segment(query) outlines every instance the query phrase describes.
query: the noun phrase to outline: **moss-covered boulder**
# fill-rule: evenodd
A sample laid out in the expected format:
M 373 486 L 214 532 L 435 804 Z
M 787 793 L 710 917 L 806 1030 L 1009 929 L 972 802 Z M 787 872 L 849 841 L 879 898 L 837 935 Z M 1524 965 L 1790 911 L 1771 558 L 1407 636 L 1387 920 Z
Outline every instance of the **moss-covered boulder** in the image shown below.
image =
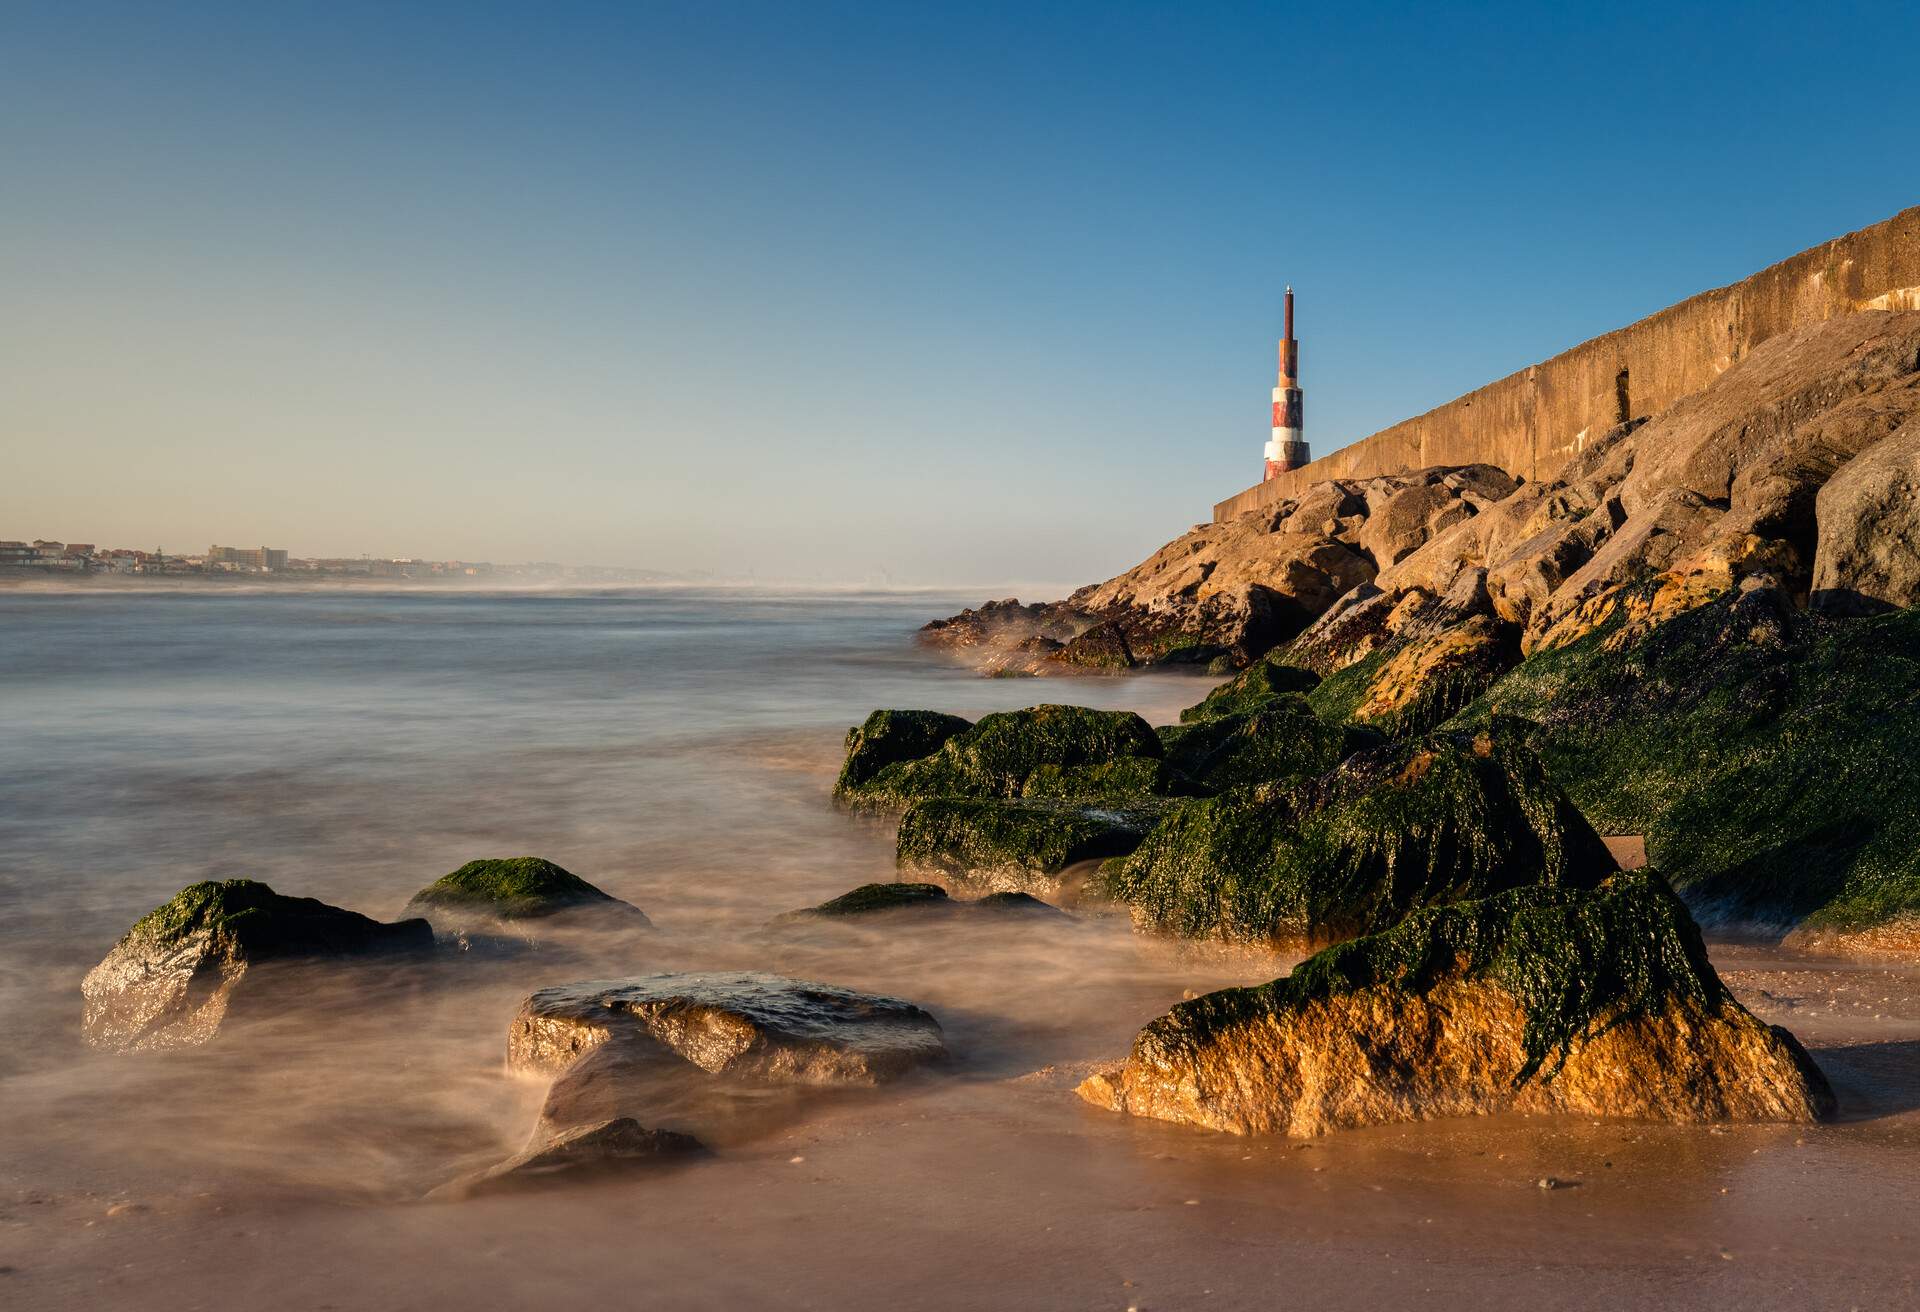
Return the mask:
M 239 879 L 196 883 L 139 920 L 83 981 L 83 1037 L 94 1047 L 118 1051 L 175 1048 L 208 1042 L 240 1002 L 269 993 L 256 968 L 270 963 L 333 962 L 425 952 L 432 948 L 432 930 L 424 919 L 385 923 L 309 898 L 283 896 L 258 881 Z
M 1569 796 L 1605 831 L 1646 834 L 1648 856 L 1699 913 L 1836 938 L 1920 921 L 1920 667 L 1920 610 L 1839 620 L 1804 614 L 1771 589 L 1729 594 L 1650 626 L 1644 617 L 1655 582 L 1621 593 L 1577 642 L 1535 653 L 1458 718 L 1466 726 L 1506 713 L 1535 721 L 1534 745 Z
M 896 882 L 866 884 L 817 905 L 786 913 L 776 918 L 774 923 L 781 924 L 812 919 L 838 919 L 912 910 L 949 911 L 953 905 L 945 888 L 932 883 Z
M 1486 899 L 1420 911 L 1387 932 L 1329 948 L 1268 985 L 1215 992 L 1179 1005 L 1141 1031 L 1125 1064 L 1080 1086 L 1083 1098 L 1114 1110 L 1236 1133 L 1318 1134 L 1341 1127 L 1510 1111 L 1701 1121 L 1810 1121 L 1832 1114 L 1834 1098 L 1823 1076 L 1789 1033 L 1758 1021 L 1733 998 L 1710 965 L 1697 926 L 1658 875 L 1641 871 L 1617 874 L 1594 890 L 1532 885 Z
M 897 810 L 920 798 L 945 796 L 1013 799 L 1027 794 L 1030 787 L 1040 795 L 1095 801 L 1138 795 L 1135 790 L 1156 780 L 1163 749 L 1152 729 L 1135 713 L 1045 704 L 1028 709 L 987 715 L 963 732 L 953 733 L 927 754 L 888 763 L 857 783 L 843 784 L 837 794 L 849 804 Z
M 1116 810 L 1061 802 L 967 798 L 929 798 L 913 803 L 901 817 L 896 842 L 896 860 L 903 872 L 932 873 L 994 889 L 1052 892 L 1061 873 L 1077 863 L 1126 854 L 1137 846 L 1154 821 L 1156 812 L 1143 808 Z
M 1312 671 L 1283 663 L 1274 652 L 1212 690 L 1201 702 L 1182 710 L 1180 718 L 1184 724 L 1258 709 L 1274 700 L 1311 692 L 1320 683 L 1320 676 Z
M 1161 729 L 1170 789 L 1202 796 L 1253 785 L 1283 783 L 1324 774 L 1351 753 L 1381 741 L 1373 732 L 1340 727 L 1320 717 L 1299 693 L 1271 695 L 1250 710 Z
M 537 857 L 479 859 L 469 862 L 416 893 L 405 910 L 426 918 L 440 928 L 467 928 L 476 924 L 541 919 L 565 913 L 590 913 L 639 928 L 651 924 L 637 907 L 615 898 L 554 863 Z
M 1551 780 L 1512 724 L 1501 722 L 1474 734 L 1443 734 L 1360 752 L 1317 780 L 1291 786 L 1236 790 L 1219 797 L 1175 803 L 1132 855 L 1106 863 L 1104 891 L 1131 906 L 1137 923 L 1152 930 L 1246 941 L 1324 943 L 1386 929 L 1413 910 L 1536 883 L 1591 887 L 1615 868 L 1603 842 Z
M 835 797 L 850 797 L 888 766 L 925 757 L 940 748 L 946 741 L 973 726 L 962 717 L 929 710 L 877 710 L 845 736 L 846 758 L 835 786 Z
M 1423 733 L 1440 725 L 1484 693 L 1521 659 L 1514 631 L 1487 616 L 1473 616 L 1439 631 L 1392 639 L 1355 662 L 1327 676 L 1307 697 L 1314 710 L 1332 723 L 1362 725 L 1394 737 Z

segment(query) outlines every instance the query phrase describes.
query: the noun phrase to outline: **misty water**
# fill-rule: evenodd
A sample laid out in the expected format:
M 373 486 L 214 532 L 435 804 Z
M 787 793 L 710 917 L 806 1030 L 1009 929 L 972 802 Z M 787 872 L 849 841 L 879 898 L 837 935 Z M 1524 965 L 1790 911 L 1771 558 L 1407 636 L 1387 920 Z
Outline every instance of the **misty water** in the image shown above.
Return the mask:
M 1182 994 L 1281 974 L 1288 960 L 1168 944 L 1092 909 L 1059 921 L 944 919 L 767 935 L 768 918 L 893 874 L 889 826 L 836 812 L 828 797 L 845 729 L 877 706 L 928 706 L 971 716 L 1046 700 L 1135 709 L 1163 723 L 1207 687 L 1192 676 L 984 680 L 913 645 L 913 628 L 979 597 L 646 590 L 531 594 L 358 590 L 285 593 L 235 590 L 0 594 L 0 1305 L 179 1307 L 640 1306 L 1357 1307 L 1410 1299 L 1535 1307 L 1703 1302 L 1781 1307 L 1913 1302 L 1920 1148 L 1920 990 L 1912 968 L 1797 960 L 1756 946 L 1715 949 L 1742 1000 L 1805 1039 L 1842 1093 L 1843 1120 L 1826 1127 L 1676 1127 L 1502 1117 L 1355 1132 L 1300 1145 L 1125 1121 L 1076 1100 L 1071 1086 Z M 699 1133 L 714 1157 L 655 1175 L 511 1198 L 423 1203 L 433 1186 L 511 1154 L 527 1140 L 544 1088 L 503 1070 L 507 1021 L 530 990 L 577 979 L 679 969 L 763 969 L 908 997 L 939 1017 L 955 1057 L 949 1068 L 881 1089 L 824 1094 L 689 1087 L 664 1098 L 651 1123 Z M 196 879 L 247 877 L 390 920 L 420 887 L 471 858 L 543 855 L 646 910 L 659 932 L 579 937 L 513 956 L 327 975 L 282 1014 L 234 1027 L 204 1048 L 126 1056 L 91 1052 L 79 1040 L 79 980 L 136 918 Z

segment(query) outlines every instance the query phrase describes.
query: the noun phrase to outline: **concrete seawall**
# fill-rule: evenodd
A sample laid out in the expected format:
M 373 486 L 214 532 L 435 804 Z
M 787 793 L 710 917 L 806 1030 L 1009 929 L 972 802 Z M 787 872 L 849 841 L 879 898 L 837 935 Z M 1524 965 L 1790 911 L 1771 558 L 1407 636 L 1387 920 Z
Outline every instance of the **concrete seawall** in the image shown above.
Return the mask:
M 1316 481 L 1402 472 L 1434 465 L 1489 463 L 1531 480 L 1552 477 L 1584 444 L 1627 417 L 1652 414 L 1703 388 L 1760 343 L 1783 331 L 1866 309 L 1920 309 L 1920 205 L 1880 223 L 1814 247 L 1731 286 L 1704 292 L 1621 329 L 1612 331 L 1218 503 L 1213 516 L 1216 522 L 1287 499 Z

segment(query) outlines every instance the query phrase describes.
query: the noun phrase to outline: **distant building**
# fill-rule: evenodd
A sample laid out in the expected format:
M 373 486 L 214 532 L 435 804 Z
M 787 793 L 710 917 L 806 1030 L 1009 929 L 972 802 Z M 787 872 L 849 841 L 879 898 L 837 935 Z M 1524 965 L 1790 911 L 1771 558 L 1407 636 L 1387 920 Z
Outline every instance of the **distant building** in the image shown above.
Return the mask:
M 0 542 L 0 566 L 11 566 L 35 563 L 37 555 L 36 548 L 24 542 L 7 540 Z
M 214 545 L 209 548 L 206 558 L 208 565 L 224 568 L 254 569 L 265 571 L 278 571 L 287 569 L 288 551 L 263 546 L 255 548 L 237 548 Z

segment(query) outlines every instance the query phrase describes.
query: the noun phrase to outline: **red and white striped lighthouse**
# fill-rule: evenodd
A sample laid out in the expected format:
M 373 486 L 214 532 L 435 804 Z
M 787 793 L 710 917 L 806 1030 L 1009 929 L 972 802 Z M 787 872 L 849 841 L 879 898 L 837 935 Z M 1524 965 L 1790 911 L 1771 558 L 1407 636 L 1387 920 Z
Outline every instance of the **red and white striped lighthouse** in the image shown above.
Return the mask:
M 1310 455 L 1303 431 L 1303 396 L 1299 384 L 1298 344 L 1294 334 L 1294 301 L 1292 288 L 1288 285 L 1285 295 L 1284 330 L 1278 353 L 1278 384 L 1272 392 L 1272 421 L 1271 438 L 1265 448 L 1265 481 L 1309 463 Z

